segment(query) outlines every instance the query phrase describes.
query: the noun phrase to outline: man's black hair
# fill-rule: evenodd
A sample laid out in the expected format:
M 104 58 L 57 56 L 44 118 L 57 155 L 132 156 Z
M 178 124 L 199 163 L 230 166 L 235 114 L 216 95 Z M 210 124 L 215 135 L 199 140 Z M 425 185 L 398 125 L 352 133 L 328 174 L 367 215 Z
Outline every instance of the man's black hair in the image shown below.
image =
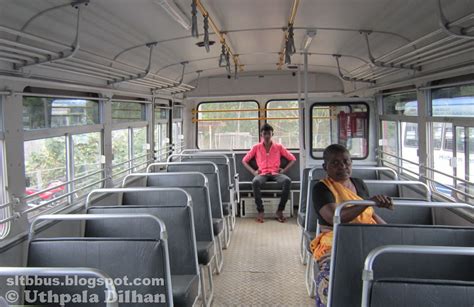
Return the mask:
M 267 132 L 272 132 L 273 134 L 274 130 L 274 129 L 270 124 L 266 123 L 260 128 L 260 133 Z
M 327 163 L 329 159 L 330 156 L 334 154 L 345 153 L 349 153 L 348 149 L 344 146 L 339 144 L 332 144 L 325 148 L 323 155 L 324 162 Z

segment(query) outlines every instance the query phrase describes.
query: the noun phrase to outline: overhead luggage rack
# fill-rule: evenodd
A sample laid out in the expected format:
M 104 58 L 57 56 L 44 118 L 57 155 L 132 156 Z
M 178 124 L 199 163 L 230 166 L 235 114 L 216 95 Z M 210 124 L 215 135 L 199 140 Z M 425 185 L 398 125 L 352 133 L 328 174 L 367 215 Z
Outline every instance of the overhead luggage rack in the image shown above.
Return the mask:
M 148 89 L 147 90 L 169 94 L 183 93 L 194 89 L 193 86 L 186 84 L 179 80 L 177 81 L 150 72 L 148 68 L 143 68 L 105 57 L 83 49 L 72 47 L 65 43 L 55 41 L 8 27 L 0 24 L 0 32 L 2 36 L 0 39 L 0 62 L 12 63 L 12 72 L 24 72 L 25 68 L 31 68 L 38 66 L 51 70 L 92 78 L 102 85 L 107 85 L 112 86 L 119 81 L 124 84 L 132 85 Z M 63 51 L 53 51 L 73 48 L 75 52 L 65 56 Z M 79 38 L 78 37 L 73 46 L 79 46 Z M 77 31 L 81 31 L 78 25 Z M 154 44 L 152 43 L 147 43 L 143 45 Z
M 474 40 L 468 34 L 474 32 L 474 27 L 469 26 L 469 22 L 474 18 L 474 14 L 469 14 L 455 21 L 448 23 L 449 27 L 461 27 L 467 35 L 454 35 L 448 31 L 444 31 L 442 27 L 415 40 L 378 57 L 374 57 L 370 45 L 370 37 L 371 31 L 365 30 L 360 31 L 361 37 L 366 43 L 368 57 L 370 61 L 350 71 L 349 76 L 343 76 L 354 81 L 373 82 L 385 77 L 395 74 L 401 70 L 411 70 L 415 73 L 422 70 L 423 66 L 474 51 Z M 338 61 L 339 56 L 335 55 L 336 60 Z

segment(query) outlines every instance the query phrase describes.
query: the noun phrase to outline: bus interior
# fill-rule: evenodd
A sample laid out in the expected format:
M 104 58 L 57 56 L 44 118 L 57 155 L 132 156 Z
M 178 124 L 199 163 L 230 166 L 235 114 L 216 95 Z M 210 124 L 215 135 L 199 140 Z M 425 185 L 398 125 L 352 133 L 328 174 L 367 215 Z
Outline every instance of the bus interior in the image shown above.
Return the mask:
M 419 306 L 474 306 L 474 0 L 0 0 L 0 306 L 11 306 Z M 313 243 L 324 234 L 315 186 L 327 179 L 323 153 L 332 144 L 343 145 L 350 153 L 353 177 L 362 179 L 370 196 L 384 195 L 392 198 L 394 211 L 380 209 L 371 199 L 338 202 L 330 228 L 333 233 L 326 288 L 321 290 L 322 261 L 316 258 Z M 280 167 L 290 180 L 285 210 L 278 206 L 285 189 L 277 181 L 258 185 L 261 196 L 255 194 L 255 174 L 245 164 L 258 170 L 258 159 L 243 158 L 257 144 L 265 144 L 259 129 L 265 124 L 273 126 L 273 143 L 282 144 L 297 161 L 286 170 L 289 160 L 281 156 Z M 343 222 L 344 211 L 357 206 L 371 207 L 388 225 L 369 225 Z M 255 223 L 261 213 L 255 203 L 259 196 L 265 208 L 264 223 Z M 287 220 L 283 224 L 274 219 L 276 209 Z

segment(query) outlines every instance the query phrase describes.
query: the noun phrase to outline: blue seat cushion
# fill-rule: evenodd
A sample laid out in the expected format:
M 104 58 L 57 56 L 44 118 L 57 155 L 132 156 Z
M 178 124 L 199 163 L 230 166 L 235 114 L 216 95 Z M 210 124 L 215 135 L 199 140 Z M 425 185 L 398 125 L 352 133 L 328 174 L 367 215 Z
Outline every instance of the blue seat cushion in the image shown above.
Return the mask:
M 198 260 L 199 264 L 203 265 L 207 265 L 212 259 L 215 253 L 214 250 L 214 243 L 211 241 L 198 241 L 196 242 L 198 253 Z
M 215 236 L 217 236 L 221 234 L 223 230 L 224 226 L 224 222 L 223 219 L 217 218 L 213 218 L 213 231 Z
M 174 306 L 192 306 L 194 302 L 198 296 L 199 288 L 199 279 L 198 275 L 172 275 L 171 279 L 172 285 L 173 296 Z
M 225 203 L 223 203 L 222 206 L 223 211 L 223 215 L 226 216 L 230 215 L 231 209 L 231 204 L 227 202 Z

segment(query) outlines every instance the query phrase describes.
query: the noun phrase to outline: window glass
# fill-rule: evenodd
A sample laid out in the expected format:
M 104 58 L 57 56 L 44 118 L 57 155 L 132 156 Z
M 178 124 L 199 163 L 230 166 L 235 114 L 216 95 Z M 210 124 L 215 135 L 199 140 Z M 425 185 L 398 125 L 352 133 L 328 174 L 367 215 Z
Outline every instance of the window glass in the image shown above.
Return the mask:
M 435 116 L 469 117 L 474 117 L 474 84 L 468 84 L 459 86 L 434 89 L 432 91 L 432 115 Z
M 452 178 L 441 173 L 453 176 L 453 169 L 452 165 L 453 155 L 453 125 L 450 123 L 432 122 L 432 130 L 434 134 L 434 143 L 431 150 L 432 152 L 432 167 L 437 171 L 433 173 L 433 178 L 436 182 L 434 187 L 437 191 L 451 197 L 451 191 L 450 187 L 454 187 L 454 182 Z
M 404 169 L 402 169 L 402 173 L 416 177 L 418 177 L 419 171 L 418 145 L 419 141 L 418 132 L 418 123 L 413 123 L 401 122 L 402 140 L 401 139 L 402 144 L 401 157 L 407 161 L 402 160 L 401 164 Z
M 183 123 L 181 122 L 173 122 L 172 128 L 173 138 L 173 142 L 176 146 L 175 149 L 179 152 L 180 152 L 184 144 L 184 136 L 182 131 L 182 127 Z
M 408 92 L 406 93 L 395 94 L 384 96 L 383 99 L 383 114 L 399 115 L 412 116 L 418 116 L 418 111 L 417 96 L 416 92 Z
M 259 115 L 257 102 L 253 101 L 236 101 L 232 102 L 208 102 L 200 104 L 198 110 L 198 122 L 197 126 L 198 138 L 198 147 L 201 149 L 247 149 L 259 141 Z
M 130 160 L 129 155 L 129 129 L 121 129 L 112 131 L 112 141 L 113 163 L 113 170 L 112 172 L 114 177 L 119 176 L 125 176 L 129 172 L 126 170 L 130 168 L 128 161 Z
M 112 101 L 112 123 L 131 122 L 142 121 L 146 120 L 145 113 L 145 105 L 141 103 L 125 102 L 120 102 Z
M 99 124 L 99 103 L 95 101 L 83 99 L 59 98 L 53 98 L 33 97 L 25 96 L 23 99 L 23 125 L 25 130 L 30 130 L 60 127 Z
M 397 156 L 398 156 L 398 141 L 397 122 L 393 121 L 381 121 L 382 141 L 382 148 L 384 152 Z M 383 155 L 384 160 L 385 160 L 398 166 L 398 162 L 396 158 L 388 155 Z M 389 166 L 394 166 L 390 164 Z
M 102 187 L 102 183 L 92 184 L 102 179 L 102 173 L 98 171 L 102 169 L 101 132 L 90 133 L 77 135 L 72 135 L 74 163 L 74 178 L 84 178 L 74 181 L 74 190 L 79 190 L 74 195 L 75 198 L 80 198 L 88 194 L 91 190 Z
M 148 152 L 147 148 L 146 127 L 132 129 L 133 133 L 133 159 L 134 171 L 142 170 L 146 168 L 146 165 L 148 158 L 147 154 Z
M 173 109 L 173 119 L 182 119 L 183 117 L 182 118 L 183 107 L 179 106 L 175 106 Z
M 365 158 L 368 153 L 368 122 L 369 114 L 367 105 L 362 103 L 346 104 L 325 104 L 317 103 L 311 108 L 312 128 L 312 154 L 314 158 L 322 158 L 322 154 L 324 149 L 331 144 L 337 143 L 345 146 L 351 153 L 352 158 Z
M 24 142 L 24 152 L 25 170 L 26 188 L 25 193 L 28 207 L 34 207 L 50 201 L 66 193 L 66 186 L 63 184 L 67 181 L 66 172 L 66 141 L 65 137 L 55 137 L 53 138 L 42 139 Z M 63 204 L 67 203 L 67 196 L 46 206 L 41 209 L 48 209 Z M 33 197 L 27 197 L 39 191 L 50 188 L 53 188 Z
M 274 135 L 273 139 L 277 142 L 282 144 L 288 148 L 299 148 L 299 108 L 297 100 L 282 101 L 281 99 L 267 102 L 267 123 L 273 126 L 274 130 Z

